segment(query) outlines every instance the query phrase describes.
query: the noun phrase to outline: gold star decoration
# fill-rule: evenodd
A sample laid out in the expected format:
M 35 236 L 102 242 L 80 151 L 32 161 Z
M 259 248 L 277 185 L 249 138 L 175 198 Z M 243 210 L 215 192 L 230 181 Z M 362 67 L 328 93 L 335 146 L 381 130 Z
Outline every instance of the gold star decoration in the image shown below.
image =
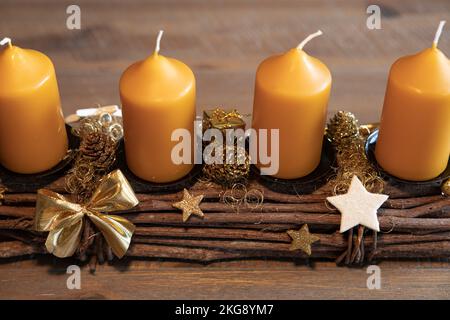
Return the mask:
M 186 222 L 192 214 L 194 214 L 200 217 L 204 217 L 204 215 L 202 211 L 199 206 L 199 205 L 203 198 L 203 195 L 196 196 L 192 196 L 187 190 L 188 189 L 184 189 L 183 192 L 183 199 L 180 201 L 173 204 L 172 206 L 178 209 L 182 210 L 183 216 L 183 222 Z
M 311 244 L 320 240 L 319 236 L 314 235 L 309 232 L 308 224 L 304 224 L 299 230 L 299 231 L 292 230 L 288 230 L 287 233 L 292 239 L 291 245 L 290 249 L 291 251 L 300 249 L 301 250 L 307 254 L 308 256 L 311 255 Z

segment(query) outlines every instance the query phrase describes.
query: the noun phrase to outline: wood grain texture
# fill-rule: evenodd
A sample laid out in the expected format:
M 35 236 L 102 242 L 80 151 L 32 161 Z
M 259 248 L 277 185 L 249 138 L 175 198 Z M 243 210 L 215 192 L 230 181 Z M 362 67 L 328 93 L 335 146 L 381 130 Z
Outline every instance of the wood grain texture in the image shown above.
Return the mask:
M 18 297 L 26 299 L 198 299 L 403 299 L 450 299 L 450 270 L 447 263 L 433 262 L 412 263 L 408 262 L 387 262 L 380 264 L 382 280 L 380 290 L 368 290 L 366 284 L 368 275 L 365 269 L 336 268 L 332 263 L 320 262 L 310 265 L 305 265 L 289 262 L 253 261 L 215 264 L 207 267 L 199 267 L 185 263 L 162 263 L 149 261 L 134 261 L 129 264 L 125 262 L 114 266 L 100 266 L 95 274 L 90 274 L 88 268 L 82 268 L 81 290 L 68 290 L 66 284 L 68 276 L 66 269 L 72 262 L 48 258 L 35 261 L 20 261 L 0 266 L 0 299 L 13 299 Z
M 10 36 L 19 46 L 37 49 L 50 55 L 56 66 L 65 115 L 78 108 L 100 104 L 119 103 L 118 84 L 121 73 L 130 63 L 143 58 L 153 50 L 155 34 L 161 27 L 166 31 L 162 44 L 162 53 L 182 60 L 190 65 L 196 75 L 198 88 L 197 112 L 216 105 L 235 106 L 243 113 L 251 113 L 254 75 L 257 65 L 267 56 L 284 51 L 294 46 L 308 34 L 320 28 L 326 35 L 308 44 L 308 52 L 326 62 L 333 74 L 333 86 L 328 115 L 342 108 L 354 112 L 362 123 L 379 121 L 389 66 L 400 56 L 416 52 L 431 44 L 439 19 L 449 19 L 450 2 L 446 0 L 370 1 L 382 5 L 382 30 L 371 31 L 365 28 L 367 0 L 316 1 L 272 0 L 230 1 L 173 0 L 77 1 L 82 11 L 82 30 L 66 30 L 66 7 L 73 2 L 64 0 L 1 0 L 0 5 L 0 36 Z M 299 261 L 248 261 L 224 262 L 207 265 L 176 262 L 144 261 L 126 261 L 114 266 L 99 266 L 96 275 L 90 275 L 87 267 L 83 267 L 82 290 L 67 290 L 65 268 L 72 262 L 40 257 L 32 261 L 8 261 L 0 264 L 0 299 L 118 298 L 155 299 L 219 299 L 223 298 L 244 299 L 252 298 L 275 299 L 330 298 L 334 299 L 391 298 L 450 298 L 450 275 L 448 262 L 382 262 L 382 290 L 370 290 L 366 288 L 367 275 L 364 270 L 336 268 L 333 263 L 321 262 L 310 265 L 299 265 Z M 450 53 L 449 32 L 441 37 L 440 46 L 445 53 Z

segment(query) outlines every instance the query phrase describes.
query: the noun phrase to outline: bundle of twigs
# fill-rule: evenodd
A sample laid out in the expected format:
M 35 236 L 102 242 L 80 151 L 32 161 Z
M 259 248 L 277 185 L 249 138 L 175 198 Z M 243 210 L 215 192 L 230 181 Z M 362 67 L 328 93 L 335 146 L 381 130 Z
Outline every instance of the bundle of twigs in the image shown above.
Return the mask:
M 359 227 L 345 235 L 337 233 L 341 216 L 324 202 L 330 193 L 330 186 L 324 186 L 313 194 L 303 195 L 288 195 L 271 191 L 252 179 L 247 188 L 260 190 L 264 196 L 264 202 L 256 207 L 244 203 L 232 206 L 223 201 L 224 191 L 221 187 L 199 182 L 189 190 L 193 195 L 204 194 L 204 200 L 201 207 L 206 216 L 202 219 L 194 216 L 184 223 L 180 212 L 172 207 L 172 203 L 181 199 L 181 192 L 168 194 L 151 194 L 137 193 L 141 204 L 131 211 L 121 213 L 138 227 L 127 255 L 131 257 L 177 259 L 207 262 L 229 259 L 259 258 L 263 259 L 298 258 L 309 258 L 302 251 L 289 251 L 291 239 L 285 231 L 299 228 L 304 224 L 308 224 L 311 232 L 319 236 L 320 240 L 312 245 L 312 258 L 334 259 L 340 264 L 361 264 L 375 259 L 408 258 L 450 258 L 450 198 L 442 196 L 438 188 L 403 187 L 387 184 L 384 193 L 389 194 L 390 198 L 379 211 L 381 233 L 377 234 Z M 32 231 L 36 194 L 6 193 L 0 208 L 0 258 L 7 258 L 45 253 L 44 241 L 46 235 Z M 64 182 L 58 179 L 48 187 L 56 192 L 64 192 Z M 98 259 L 113 258 L 99 243 L 92 249 L 103 252 Z

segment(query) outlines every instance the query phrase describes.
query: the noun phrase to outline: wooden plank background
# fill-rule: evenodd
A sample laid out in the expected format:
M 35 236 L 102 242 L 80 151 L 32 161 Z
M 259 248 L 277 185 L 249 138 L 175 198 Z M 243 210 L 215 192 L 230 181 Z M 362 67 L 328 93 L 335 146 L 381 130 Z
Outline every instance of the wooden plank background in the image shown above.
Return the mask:
M 380 1 L 383 14 L 381 30 L 367 30 L 366 23 L 368 2 L 359 0 L 319 1 L 256 0 L 248 1 L 233 0 L 229 1 L 173 0 L 146 1 L 138 0 L 116 1 L 76 1 L 81 8 L 82 30 L 67 30 L 66 25 L 66 7 L 73 2 L 64 0 L 1 0 L 0 5 L 0 36 L 10 36 L 17 45 L 43 51 L 51 57 L 56 67 L 65 114 L 72 112 L 78 107 L 104 104 L 119 103 L 118 86 L 120 75 L 128 65 L 152 53 L 157 32 L 161 28 L 165 30 L 160 53 L 183 60 L 194 70 L 198 84 L 198 110 L 218 105 L 235 106 L 245 113 L 251 113 L 255 71 L 259 63 L 268 56 L 285 51 L 295 46 L 308 34 L 321 28 L 325 35 L 307 44 L 307 51 L 327 64 L 333 75 L 333 86 L 329 109 L 330 114 L 341 109 L 353 111 L 362 122 L 379 120 L 389 66 L 399 57 L 416 52 L 431 45 L 439 20 L 449 17 L 450 2 L 443 0 Z M 439 45 L 444 52 L 450 52 L 449 32 L 445 32 Z
M 164 28 L 161 53 L 182 60 L 192 68 L 197 78 L 198 93 L 197 112 L 218 105 L 236 107 L 244 113 L 251 113 L 253 98 L 253 84 L 256 67 L 264 58 L 295 46 L 308 34 L 322 28 L 324 35 L 308 44 L 307 51 L 328 65 L 333 75 L 333 85 L 328 114 L 344 109 L 354 112 L 361 122 L 374 122 L 379 120 L 389 66 L 399 57 L 416 52 L 431 45 L 439 20 L 450 18 L 450 2 L 446 0 L 428 0 L 376 1 L 350 0 L 327 1 L 261 0 L 240 1 L 162 0 L 156 1 L 126 0 L 75 1 L 81 8 L 82 30 L 67 30 L 66 25 L 66 7 L 74 2 L 63 0 L 1 0 L 0 5 L 0 37 L 10 36 L 17 45 L 42 51 L 50 56 L 56 67 L 65 115 L 79 108 L 102 104 L 119 103 L 118 80 L 127 66 L 152 52 L 157 31 Z M 124 261 L 115 266 L 101 266 L 96 275 L 90 275 L 87 268 L 83 268 L 82 291 L 67 291 L 65 269 L 72 261 L 59 261 L 50 257 L 30 261 L 9 261 L 0 263 L 0 298 L 192 298 L 196 299 L 209 298 L 339 298 L 450 298 L 450 270 L 447 262 L 382 262 L 382 290 L 367 290 L 365 270 L 337 268 L 331 262 L 319 262 L 309 267 L 294 261 L 275 262 L 265 261 L 225 262 L 208 265 L 151 261 Z M 372 3 L 380 4 L 383 14 L 381 31 L 366 29 L 366 7 Z M 445 53 L 450 54 L 450 26 L 446 27 L 439 46 Z

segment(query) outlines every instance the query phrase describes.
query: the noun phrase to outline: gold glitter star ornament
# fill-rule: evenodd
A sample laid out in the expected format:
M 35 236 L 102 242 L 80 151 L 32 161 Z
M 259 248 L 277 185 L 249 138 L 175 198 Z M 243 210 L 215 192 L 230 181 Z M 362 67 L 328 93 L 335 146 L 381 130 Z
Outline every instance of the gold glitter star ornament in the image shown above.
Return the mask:
M 188 189 L 184 189 L 183 192 L 183 199 L 180 201 L 173 204 L 172 206 L 178 209 L 182 210 L 183 216 L 183 222 L 186 222 L 192 214 L 196 215 L 200 217 L 204 217 L 204 215 L 202 211 L 199 206 L 203 198 L 203 195 L 196 196 L 192 196 L 187 190 Z
M 308 255 L 311 255 L 311 244 L 320 240 L 321 239 L 317 236 L 312 234 L 310 234 L 309 229 L 307 224 L 304 224 L 300 229 L 299 231 L 291 230 L 287 231 L 287 233 L 292 239 L 291 245 L 290 249 L 291 251 L 300 249 Z
M 388 196 L 383 194 L 377 194 L 368 192 L 356 175 L 354 175 L 349 188 L 346 194 L 329 197 L 326 199 L 341 212 L 341 217 L 340 232 L 342 233 L 358 225 L 362 225 L 368 228 L 376 231 L 380 231 L 377 213 L 378 208 L 388 199 Z

